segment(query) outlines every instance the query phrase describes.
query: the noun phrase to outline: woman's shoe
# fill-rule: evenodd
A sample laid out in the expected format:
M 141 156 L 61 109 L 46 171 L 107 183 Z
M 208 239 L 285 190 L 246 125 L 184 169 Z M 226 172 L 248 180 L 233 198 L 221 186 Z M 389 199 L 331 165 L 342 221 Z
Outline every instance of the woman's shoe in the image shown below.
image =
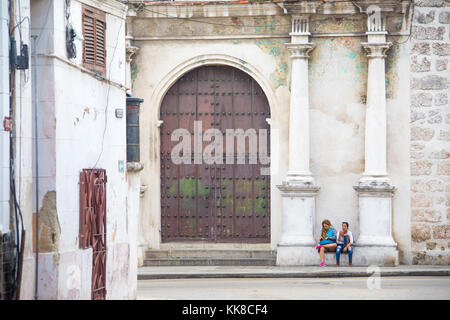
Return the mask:
M 320 267 L 324 267 L 325 266 L 325 262 L 321 262 Z
M 320 249 L 322 246 L 323 245 L 319 244 L 316 246 L 316 249 Z

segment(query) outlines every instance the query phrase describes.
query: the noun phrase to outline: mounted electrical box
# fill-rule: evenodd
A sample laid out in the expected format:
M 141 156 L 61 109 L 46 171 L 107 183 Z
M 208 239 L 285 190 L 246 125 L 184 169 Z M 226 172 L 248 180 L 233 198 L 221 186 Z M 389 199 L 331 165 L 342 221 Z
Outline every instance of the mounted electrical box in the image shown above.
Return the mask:
M 29 69 L 29 60 L 28 45 L 21 43 L 20 51 L 20 55 L 17 55 L 16 42 L 15 40 L 11 40 L 10 61 L 11 67 L 20 70 L 24 70 Z

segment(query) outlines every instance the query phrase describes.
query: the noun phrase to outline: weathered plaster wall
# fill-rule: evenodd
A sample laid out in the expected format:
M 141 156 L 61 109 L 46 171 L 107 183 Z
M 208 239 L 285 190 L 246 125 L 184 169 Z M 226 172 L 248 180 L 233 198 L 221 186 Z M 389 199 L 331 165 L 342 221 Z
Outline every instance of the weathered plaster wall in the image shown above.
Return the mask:
M 352 187 L 358 180 L 364 169 L 364 142 L 365 102 L 367 71 L 367 61 L 362 51 L 360 38 L 340 37 L 342 38 L 322 38 L 312 39 L 316 46 L 311 55 L 310 64 L 311 152 L 311 170 L 321 188 L 316 201 L 316 214 L 315 235 L 320 234 L 321 227 L 320 222 L 325 218 L 329 219 L 337 228 L 342 221 L 348 221 L 356 237 L 359 233 L 358 229 L 359 225 L 358 219 L 357 196 Z
M 410 51 L 411 92 L 410 111 L 410 128 L 411 132 L 410 147 L 411 175 L 411 211 L 413 264 L 450 264 L 450 197 L 450 161 L 449 157 L 450 153 L 449 141 L 450 137 L 449 125 L 450 121 L 448 89 L 450 45 L 450 2 L 442 0 L 422 0 L 416 1 L 415 16 Z
M 204 25 L 198 22 L 168 19 L 150 19 L 134 18 L 131 23 L 135 44 L 141 48 L 134 62 L 134 92 L 145 99 L 141 120 L 141 156 L 144 166 L 141 182 L 149 187 L 142 200 L 139 240 L 141 247 L 159 248 L 160 243 L 159 151 L 159 132 L 157 127 L 159 99 L 165 93 L 157 91 L 167 87 L 160 84 L 175 70 L 196 57 L 212 55 L 226 55 L 242 60 L 242 65 L 234 65 L 244 70 L 243 66 L 250 66 L 260 72 L 274 94 L 275 102 L 271 104 L 272 132 L 279 132 L 271 137 L 272 155 L 280 159 L 272 158 L 272 191 L 271 216 L 272 235 L 271 246 L 274 250 L 279 240 L 281 228 L 281 206 L 279 190 L 275 187 L 285 178 L 287 167 L 286 153 L 288 148 L 290 64 L 289 53 L 283 43 L 289 42 L 290 17 L 280 16 L 219 18 L 210 21 L 226 24 L 217 30 L 217 26 Z M 310 59 L 311 149 L 311 170 L 321 189 L 317 198 L 315 234 L 319 235 L 320 223 L 325 217 L 338 227 L 342 221 L 348 221 L 355 235 L 359 235 L 359 222 L 357 193 L 351 188 L 357 184 L 364 170 L 364 131 L 367 76 L 367 59 L 360 43 L 366 40 L 364 36 L 321 37 L 322 33 L 360 33 L 365 31 L 365 19 L 358 15 L 349 18 L 316 16 L 311 22 L 312 40 L 316 45 Z M 394 200 L 394 218 L 393 233 L 401 251 L 408 251 L 410 247 L 409 164 L 407 147 L 409 139 L 408 118 L 409 84 L 408 65 L 400 62 L 408 57 L 407 45 L 399 45 L 392 49 L 387 60 L 388 124 L 388 169 L 394 185 L 398 187 Z M 398 24 L 394 18 L 388 22 L 394 32 L 398 31 Z M 254 24 L 270 25 L 259 34 Z M 235 21 L 240 21 L 243 28 L 231 26 Z M 407 264 L 408 260 L 405 254 L 401 259 Z M 180 36 L 191 37 L 184 40 Z M 171 84 L 178 78 L 173 77 Z
M 285 49 L 280 47 L 280 52 L 276 58 L 267 47 L 272 45 L 277 46 L 276 40 L 271 44 L 255 44 L 255 40 L 242 39 L 238 45 L 229 40 L 224 40 L 212 42 L 175 40 L 169 44 L 159 41 L 138 44 L 141 48 L 136 57 L 136 63 L 139 69 L 139 76 L 135 79 L 134 93 L 145 100 L 141 108 L 141 161 L 144 165 L 144 169 L 141 174 L 142 178 L 142 184 L 148 186 L 141 203 L 140 236 L 140 243 L 155 248 L 159 247 L 160 209 L 159 183 L 155 183 L 159 178 L 159 131 L 157 124 L 159 114 L 158 109 L 164 92 L 155 92 L 166 76 L 171 73 L 174 68 L 188 61 L 195 65 L 200 65 L 208 63 L 208 57 L 215 62 L 218 56 L 223 59 L 222 63 L 228 63 L 233 66 L 240 68 L 248 72 L 252 69 L 256 69 L 258 73 L 264 77 L 266 84 L 261 84 L 263 90 L 269 90 L 272 97 L 272 125 L 275 132 L 277 128 L 280 134 L 272 136 L 272 153 L 277 154 L 282 154 L 286 152 L 286 146 L 283 141 L 287 140 L 287 127 L 286 108 L 288 104 L 286 100 L 287 94 L 286 79 L 287 68 L 283 67 L 287 60 Z M 275 208 L 280 200 L 275 191 L 275 185 L 281 183 L 280 175 L 274 175 L 272 179 L 272 200 Z M 279 233 L 276 226 L 279 226 L 278 216 L 273 214 L 272 219 L 272 235 L 275 240 Z M 278 166 L 272 168 L 277 172 L 284 172 L 286 168 L 286 159 L 281 158 Z M 164 60 L 158 59 L 159 56 L 165 56 Z M 242 64 L 232 62 L 238 59 Z M 146 63 L 153 61 L 160 61 L 156 63 Z M 276 242 L 271 242 L 274 247 Z M 177 49 L 173 51 L 175 45 Z
M 79 174 L 83 168 L 105 168 L 108 177 L 107 184 L 107 299 L 126 299 L 135 297 L 136 278 L 129 260 L 135 256 L 136 242 L 130 234 L 129 224 L 135 224 L 133 213 L 127 211 L 128 184 L 126 169 L 126 118 L 116 118 L 114 109 L 122 109 L 125 114 L 125 6 L 113 1 L 102 2 L 90 0 L 71 1 L 71 21 L 77 33 L 82 35 L 81 16 L 82 3 L 93 5 L 106 12 L 106 35 L 107 63 L 105 79 L 101 79 L 82 67 L 82 42 L 76 39 L 77 57 L 69 61 L 66 54 L 64 1 L 39 0 L 32 3 L 32 33 L 40 34 L 38 47 L 39 136 L 40 165 L 39 169 L 40 223 L 40 273 L 39 284 L 40 298 L 59 299 L 91 299 L 92 249 L 79 249 Z M 24 279 L 32 278 L 31 272 L 34 268 L 24 269 Z M 32 264 L 31 255 L 25 265 Z M 33 285 L 25 285 L 24 288 L 33 289 Z M 30 228 L 29 243 L 33 237 Z

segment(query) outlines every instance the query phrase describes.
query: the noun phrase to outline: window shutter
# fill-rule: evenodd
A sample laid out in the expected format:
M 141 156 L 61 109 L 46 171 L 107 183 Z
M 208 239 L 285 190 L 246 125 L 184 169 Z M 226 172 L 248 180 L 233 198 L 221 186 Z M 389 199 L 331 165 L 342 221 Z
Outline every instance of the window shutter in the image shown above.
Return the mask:
M 105 43 L 105 25 L 104 21 L 96 20 L 96 62 L 98 66 L 105 66 L 106 62 L 105 60 L 106 56 Z
M 84 18 L 84 62 L 87 63 L 91 64 L 95 64 L 95 35 L 94 20 L 92 17 L 86 16 Z
M 105 46 L 106 30 L 105 13 L 94 8 L 84 5 L 83 8 L 83 15 L 82 17 L 84 41 L 83 46 L 83 65 L 89 69 L 104 74 L 106 70 L 106 44 Z

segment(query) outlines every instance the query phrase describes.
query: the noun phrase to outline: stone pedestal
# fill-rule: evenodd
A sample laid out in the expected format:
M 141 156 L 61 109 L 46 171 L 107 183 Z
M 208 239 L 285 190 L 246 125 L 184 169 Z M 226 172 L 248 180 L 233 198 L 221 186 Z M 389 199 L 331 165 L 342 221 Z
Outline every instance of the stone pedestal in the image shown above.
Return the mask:
M 320 188 L 310 183 L 295 183 L 287 181 L 277 187 L 281 190 L 283 211 L 282 221 L 282 236 L 277 249 L 277 265 L 312 265 L 317 264 L 318 253 L 314 248 L 316 244 L 313 235 L 315 215 L 315 197 Z
M 369 265 L 373 264 L 387 266 L 398 265 L 398 254 L 397 245 L 392 237 L 392 200 L 395 189 L 388 181 L 365 180 L 361 180 L 358 186 L 353 187 L 358 192 L 359 204 L 360 226 L 360 235 L 356 243 L 356 249 L 358 253 L 354 254 L 361 258 L 358 264 Z

